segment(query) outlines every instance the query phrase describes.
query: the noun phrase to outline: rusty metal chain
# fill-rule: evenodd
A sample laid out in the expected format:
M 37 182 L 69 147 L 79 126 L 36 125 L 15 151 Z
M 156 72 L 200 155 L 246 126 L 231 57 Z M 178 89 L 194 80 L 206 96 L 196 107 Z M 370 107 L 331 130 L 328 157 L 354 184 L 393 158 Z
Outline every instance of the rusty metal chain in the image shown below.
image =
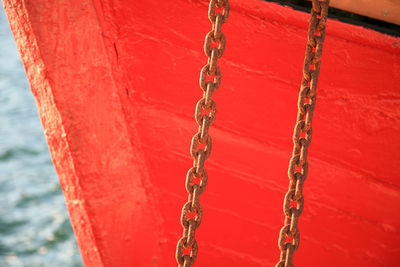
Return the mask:
M 288 170 L 289 184 L 289 189 L 285 196 L 283 207 L 285 218 L 284 225 L 280 232 L 278 244 L 281 251 L 280 261 L 276 265 L 276 267 L 294 267 L 292 262 L 294 252 L 298 249 L 300 240 L 300 233 L 298 227 L 298 220 L 304 208 L 304 198 L 302 192 L 304 182 L 307 176 L 308 170 L 307 154 L 312 136 L 312 119 L 316 101 L 316 91 L 322 53 L 322 49 L 325 35 L 325 28 L 328 12 L 329 0 L 322 1 L 312 0 L 311 18 L 308 33 L 308 38 L 303 69 L 303 76 L 298 101 L 298 108 L 297 121 L 294 130 L 293 139 L 294 147 Z
M 176 259 L 179 266 L 187 267 L 192 265 L 196 259 L 198 251 L 198 247 L 195 238 L 195 232 L 201 223 L 202 215 L 202 208 L 199 202 L 199 198 L 206 188 L 207 180 L 207 174 L 204 168 L 204 162 L 210 155 L 212 144 L 212 139 L 208 132 L 210 125 L 214 122 L 216 114 L 216 105 L 212 97 L 214 92 L 220 87 L 221 77 L 221 72 L 217 64 L 217 60 L 223 55 L 225 48 L 225 35 L 221 32 L 222 26 L 227 20 L 229 13 L 229 4 L 228 0 L 211 0 L 209 6 L 208 17 L 212 24 L 212 30 L 206 35 L 204 47 L 204 52 L 208 58 L 208 62 L 202 69 L 200 75 L 200 86 L 203 91 L 203 98 L 196 104 L 195 119 L 199 126 L 198 132 L 193 136 L 191 144 L 190 153 L 194 160 L 194 165 L 189 170 L 186 177 L 186 189 L 189 195 L 188 200 L 183 207 L 181 217 L 181 223 L 184 229 L 182 238 L 178 241 L 176 251 Z

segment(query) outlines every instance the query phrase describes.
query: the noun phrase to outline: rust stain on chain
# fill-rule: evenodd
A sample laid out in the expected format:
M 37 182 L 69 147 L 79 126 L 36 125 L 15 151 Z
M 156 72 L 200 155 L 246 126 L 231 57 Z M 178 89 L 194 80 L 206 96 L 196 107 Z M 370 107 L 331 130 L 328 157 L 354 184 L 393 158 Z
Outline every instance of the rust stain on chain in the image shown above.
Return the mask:
M 211 137 L 208 132 L 210 125 L 214 122 L 216 114 L 216 105 L 212 97 L 214 92 L 220 87 L 221 77 L 221 72 L 217 64 L 217 60 L 224 54 L 226 40 L 224 34 L 221 32 L 222 26 L 227 20 L 229 15 L 229 4 L 228 0 L 211 0 L 209 6 L 208 16 L 212 24 L 212 30 L 206 35 L 204 47 L 204 51 L 208 59 L 208 63 L 202 68 L 200 76 L 200 86 L 203 91 L 203 98 L 196 104 L 195 119 L 199 126 L 198 132 L 193 136 L 190 151 L 190 153 L 194 160 L 194 166 L 188 171 L 186 179 L 186 189 L 189 195 L 188 200 L 183 207 L 181 217 L 181 223 L 184 229 L 182 238 L 178 241 L 176 251 L 176 259 L 179 266 L 187 267 L 193 265 L 196 259 L 198 251 L 198 247 L 195 238 L 195 231 L 200 225 L 202 217 L 202 208 L 199 202 L 199 198 L 206 188 L 207 180 L 207 174 L 204 168 L 204 163 L 211 153 L 212 141 Z
M 308 170 L 307 154 L 312 136 L 312 119 L 316 101 L 316 91 L 322 53 L 322 49 L 325 35 L 325 28 L 327 17 L 329 4 L 329 0 L 323 1 L 313 0 L 311 14 L 303 71 L 303 76 L 298 101 L 298 108 L 297 121 L 294 130 L 293 139 L 294 147 L 288 170 L 289 184 L 289 189 L 285 196 L 283 207 L 285 218 L 284 225 L 280 232 L 278 244 L 281 251 L 280 261 L 276 265 L 276 267 L 293 267 L 293 254 L 298 249 L 300 240 L 300 233 L 298 227 L 298 220 L 304 208 L 304 197 L 302 193 L 303 184 L 307 176 Z

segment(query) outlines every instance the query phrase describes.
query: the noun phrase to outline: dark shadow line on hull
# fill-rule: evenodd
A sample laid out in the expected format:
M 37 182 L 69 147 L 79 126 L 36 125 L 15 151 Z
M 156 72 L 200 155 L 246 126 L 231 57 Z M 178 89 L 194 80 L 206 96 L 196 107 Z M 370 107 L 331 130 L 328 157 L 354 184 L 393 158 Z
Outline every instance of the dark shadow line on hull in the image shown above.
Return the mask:
M 400 37 L 400 26 L 395 24 L 371 18 L 361 15 L 338 9 L 331 7 L 329 9 L 329 18 L 336 19 L 343 22 L 356 25 L 375 30 L 375 31 L 398 37 Z M 311 8 L 311 1 L 303 0 L 265 0 L 263 1 L 277 3 L 284 6 L 288 6 L 296 10 L 297 10 L 309 13 Z

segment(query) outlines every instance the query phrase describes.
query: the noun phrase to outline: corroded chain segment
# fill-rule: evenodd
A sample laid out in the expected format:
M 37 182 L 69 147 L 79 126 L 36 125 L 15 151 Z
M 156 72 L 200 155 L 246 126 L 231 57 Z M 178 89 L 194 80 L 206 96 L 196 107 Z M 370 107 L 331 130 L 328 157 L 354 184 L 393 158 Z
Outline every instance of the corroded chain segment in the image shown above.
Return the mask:
M 176 259 L 179 265 L 185 267 L 191 266 L 195 261 L 197 256 L 198 248 L 195 238 L 195 231 L 200 225 L 202 217 L 202 208 L 199 202 L 199 198 L 206 188 L 207 180 L 207 174 L 204 168 L 204 163 L 211 153 L 212 143 L 212 139 L 208 132 L 210 125 L 214 122 L 216 114 L 216 105 L 212 97 L 214 92 L 220 87 L 221 79 L 221 72 L 217 64 L 217 62 L 224 52 L 226 40 L 225 35 L 221 32 L 222 26 L 227 20 L 229 13 L 229 4 L 228 0 L 211 0 L 209 4 L 208 16 L 212 24 L 212 30 L 206 35 L 204 47 L 204 52 L 208 58 L 208 62 L 202 69 L 200 75 L 200 86 L 203 91 L 203 98 L 199 100 L 196 106 L 195 119 L 199 126 L 198 132 L 193 136 L 191 144 L 190 153 L 194 160 L 194 166 L 188 171 L 186 179 L 186 189 L 189 195 L 188 200 L 183 207 L 181 217 L 181 223 L 184 230 L 182 238 L 178 241 L 176 251 Z
M 312 119 L 316 101 L 316 91 L 321 59 L 323 43 L 325 35 L 325 28 L 328 12 L 329 0 L 322 1 L 312 0 L 313 5 L 312 9 L 307 42 L 301 87 L 299 94 L 297 121 L 294 130 L 293 139 L 294 147 L 288 170 L 289 184 L 289 189 L 285 196 L 283 207 L 285 218 L 284 225 L 280 232 L 278 244 L 281 251 L 280 261 L 276 265 L 276 267 L 292 267 L 293 253 L 298 249 L 300 240 L 300 233 L 297 224 L 304 207 L 304 198 L 302 192 L 304 182 L 307 176 L 308 170 L 307 154 L 312 136 Z

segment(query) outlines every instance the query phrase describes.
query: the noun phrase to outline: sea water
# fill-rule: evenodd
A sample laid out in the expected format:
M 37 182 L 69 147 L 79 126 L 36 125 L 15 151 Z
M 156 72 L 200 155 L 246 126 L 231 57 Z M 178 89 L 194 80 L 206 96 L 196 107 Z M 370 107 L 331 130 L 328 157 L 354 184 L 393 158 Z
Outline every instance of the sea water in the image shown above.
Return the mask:
M 82 262 L 66 209 L 58 179 L 51 161 L 48 149 L 38 115 L 35 103 L 26 78 L 25 72 L 18 53 L 2 6 L 0 3 L 0 267 L 29 266 L 57 267 L 68 266 L 83 266 Z

